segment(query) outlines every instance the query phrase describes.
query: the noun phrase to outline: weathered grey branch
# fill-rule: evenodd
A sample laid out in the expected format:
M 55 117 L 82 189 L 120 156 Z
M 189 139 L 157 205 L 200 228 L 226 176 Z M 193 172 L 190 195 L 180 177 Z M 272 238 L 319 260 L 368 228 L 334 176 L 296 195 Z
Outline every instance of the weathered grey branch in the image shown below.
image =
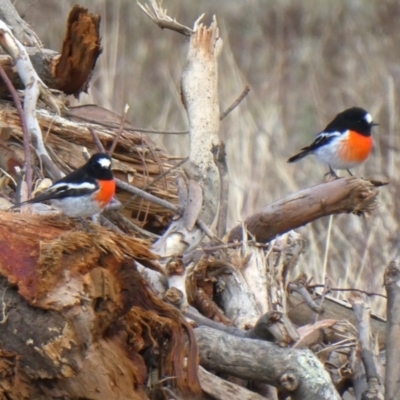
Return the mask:
M 41 42 L 36 34 L 27 23 L 26 21 L 21 18 L 12 4 L 10 0 L 2 0 L 0 3 L 0 20 L 4 21 L 8 26 L 12 27 L 13 33 L 17 40 L 18 40 L 25 46 L 32 46 L 41 47 Z
M 212 398 L 219 400 L 227 400 L 227 395 L 229 392 L 229 400 L 264 400 L 266 398 L 243 387 L 227 381 L 216 376 L 210 373 L 200 366 L 199 369 L 199 377 L 201 386 L 203 391 L 208 394 L 212 396 Z
M 352 213 L 359 214 L 371 212 L 377 206 L 376 199 L 378 192 L 377 187 L 384 183 L 374 182 L 355 177 L 348 177 L 321 184 L 292 194 L 265 207 L 262 211 L 247 218 L 244 223 L 245 227 L 257 241 L 262 243 L 267 242 L 279 235 L 306 224 L 324 216 L 342 213 Z M 242 240 L 242 225 L 238 225 L 232 229 L 229 235 L 229 241 Z
M 397 258 L 391 262 L 386 269 L 384 277 L 384 282 L 387 294 L 387 320 L 386 343 L 386 364 L 385 387 L 385 395 L 387 400 L 397 400 L 400 392 L 399 366 L 400 352 L 400 258 Z
M 282 348 L 274 344 L 263 341 L 239 338 L 205 327 L 195 328 L 195 333 L 198 340 L 201 360 L 201 365 L 208 369 L 227 373 L 244 379 L 264 382 L 273 385 L 283 392 L 291 396 L 292 400 L 319 400 L 324 399 L 341 400 L 332 383 L 329 375 L 315 355 L 310 350 L 300 350 L 288 348 Z
M 361 350 L 361 358 L 364 366 L 366 378 L 368 384 L 368 388 L 362 395 L 362 399 L 368 399 L 383 400 L 383 389 L 381 375 L 377 362 L 377 358 L 374 349 L 374 341 L 372 337 L 370 326 L 370 309 L 361 297 L 353 297 L 351 300 L 353 308 L 358 324 L 358 329 L 359 343 Z

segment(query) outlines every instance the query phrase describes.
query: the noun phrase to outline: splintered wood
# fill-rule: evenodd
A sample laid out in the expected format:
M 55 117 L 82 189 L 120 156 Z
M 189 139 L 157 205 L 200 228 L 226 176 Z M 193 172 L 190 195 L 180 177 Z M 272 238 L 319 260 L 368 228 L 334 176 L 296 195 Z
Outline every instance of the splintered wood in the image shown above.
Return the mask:
M 146 352 L 156 359 L 160 356 L 160 366 L 166 375 L 175 377 L 174 385 L 184 393 L 198 391 L 197 368 L 197 346 L 192 331 L 178 311 L 155 296 L 137 269 L 134 259 L 156 264 L 157 256 L 150 251 L 150 243 L 133 237 L 112 233 L 92 223 L 90 233 L 83 231 L 71 231 L 71 222 L 62 217 L 48 217 L 1 213 L 0 238 L 0 290 L 3 307 L 0 364 L 2 376 L 13 376 L 15 380 L 22 379 L 26 382 L 39 379 L 52 380 L 55 390 L 39 383 L 28 385 L 26 397 L 18 387 L 9 388 L 8 395 L 20 399 L 42 398 L 44 392 L 50 399 L 61 395 L 67 398 L 116 399 L 147 399 L 145 387 L 149 373 L 142 352 Z M 8 351 L 22 356 L 17 368 L 15 360 L 7 363 Z M 6 378 L 0 378 L 0 387 L 4 387 Z
M 67 32 L 64 39 L 61 55 L 54 63 L 54 74 L 60 90 L 67 94 L 74 94 L 77 98 L 82 91 L 87 91 L 91 75 L 97 60 L 102 51 L 100 43 L 100 16 L 95 14 L 88 13 L 88 10 L 76 5 L 71 11 L 68 19 Z

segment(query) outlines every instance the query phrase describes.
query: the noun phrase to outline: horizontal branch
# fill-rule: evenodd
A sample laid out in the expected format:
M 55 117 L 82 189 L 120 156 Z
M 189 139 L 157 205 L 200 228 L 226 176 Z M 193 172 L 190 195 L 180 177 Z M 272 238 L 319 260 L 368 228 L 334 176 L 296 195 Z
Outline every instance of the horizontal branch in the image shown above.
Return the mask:
M 264 341 L 240 338 L 206 327 L 201 327 L 194 330 L 198 341 L 201 361 L 200 362 L 205 368 L 219 372 L 223 372 L 248 380 L 253 380 L 267 383 L 276 387 L 284 393 L 290 395 L 293 400 L 319 400 L 323 398 L 334 400 L 339 400 L 340 398 L 333 385 L 329 375 L 320 362 L 311 351 L 288 348 L 282 348 L 274 344 Z
M 267 242 L 279 235 L 304 225 L 324 216 L 343 213 L 354 213 L 358 215 L 370 212 L 377 206 L 376 198 L 378 193 L 377 186 L 382 186 L 383 183 L 373 182 L 355 177 L 350 177 L 321 184 L 292 194 L 265 207 L 262 211 L 247 218 L 244 223 L 247 230 L 259 242 Z M 240 223 L 230 231 L 229 242 L 242 239 L 242 227 Z

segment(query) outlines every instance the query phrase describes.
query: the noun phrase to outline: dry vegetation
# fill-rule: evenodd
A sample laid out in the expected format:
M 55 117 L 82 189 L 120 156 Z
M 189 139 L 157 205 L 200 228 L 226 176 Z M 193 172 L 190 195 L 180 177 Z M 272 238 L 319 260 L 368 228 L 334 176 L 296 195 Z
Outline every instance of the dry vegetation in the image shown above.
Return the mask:
M 325 269 L 333 287 L 356 287 L 381 293 L 383 271 L 388 262 L 395 254 L 398 241 L 398 210 L 396 206 L 400 183 L 395 170 L 399 167 L 400 138 L 397 125 L 400 105 L 396 96 L 400 80 L 399 14 L 400 4 L 395 0 L 375 2 L 365 0 L 304 2 L 285 0 L 266 2 L 262 0 L 230 1 L 201 0 L 193 1 L 169 0 L 165 7 L 181 22 L 190 25 L 199 14 L 205 12 L 208 18 L 217 14 L 225 47 L 220 58 L 220 87 L 221 109 L 226 108 L 248 83 L 251 88 L 250 96 L 221 124 L 221 138 L 227 144 L 231 182 L 229 225 L 233 225 L 262 206 L 289 193 L 321 182 L 326 169 L 309 158 L 296 165 L 286 164 L 286 159 L 307 142 L 338 112 L 350 106 L 357 105 L 368 109 L 380 125 L 375 132 L 375 151 L 366 164 L 353 172 L 358 175 L 391 182 L 380 194 L 381 207 L 369 221 L 352 215 L 334 216 L 330 236 L 327 217 L 299 230 L 308 243 L 307 250 L 298 268 L 322 283 Z M 187 122 L 180 96 L 180 78 L 186 55 L 182 36 L 169 32 L 161 33 L 141 15 L 135 1 L 80 0 L 79 4 L 102 15 L 102 31 L 104 51 L 97 64 L 88 95 L 81 98 L 84 102 L 94 102 L 120 113 L 127 102 L 130 106 L 129 120 L 136 126 L 164 130 L 186 130 Z M 60 49 L 67 15 L 75 1 L 19 0 L 15 6 L 33 27 L 48 48 Z M 182 135 L 154 135 L 172 154 L 185 155 L 188 140 Z M 383 314 L 385 304 L 373 298 L 373 310 Z M 43 12 L 47 22 L 43 23 Z

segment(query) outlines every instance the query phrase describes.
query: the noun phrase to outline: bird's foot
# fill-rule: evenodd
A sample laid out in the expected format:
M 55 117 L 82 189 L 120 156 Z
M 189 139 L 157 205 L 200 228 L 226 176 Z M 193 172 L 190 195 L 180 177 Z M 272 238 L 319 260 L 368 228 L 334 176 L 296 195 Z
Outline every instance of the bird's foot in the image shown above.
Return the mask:
M 340 179 L 340 178 L 333 169 L 329 166 L 329 172 L 327 172 L 324 176 L 326 182 L 329 182 L 335 180 Z

